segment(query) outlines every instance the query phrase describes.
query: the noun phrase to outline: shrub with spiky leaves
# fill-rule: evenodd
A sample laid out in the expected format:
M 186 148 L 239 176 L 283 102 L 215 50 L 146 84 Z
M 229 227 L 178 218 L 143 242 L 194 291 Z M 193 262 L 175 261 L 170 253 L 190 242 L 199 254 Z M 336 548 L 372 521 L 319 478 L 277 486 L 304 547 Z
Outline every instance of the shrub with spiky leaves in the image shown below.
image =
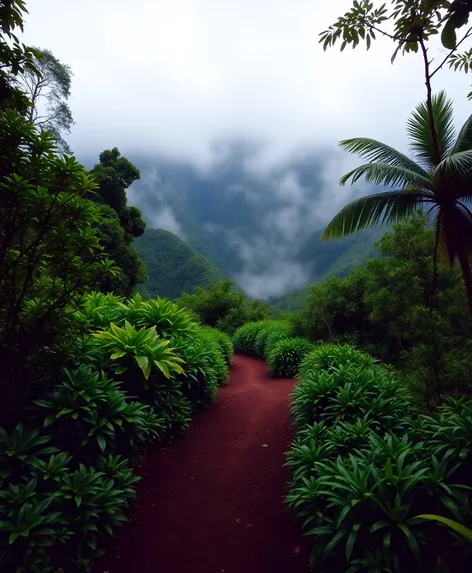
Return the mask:
M 163 424 L 155 413 L 147 406 L 141 403 L 128 400 L 126 394 L 121 388 L 121 383 L 110 379 L 103 373 L 93 372 L 89 366 L 80 366 L 76 371 L 65 370 L 63 379 L 54 390 L 34 403 L 42 409 L 38 412 L 44 415 L 44 427 L 55 433 L 55 442 L 59 447 L 72 453 L 76 459 L 84 463 L 92 463 L 100 453 L 121 453 L 133 458 L 138 452 L 139 446 L 162 436 L 164 432 Z
M 388 371 L 376 366 L 366 368 L 347 365 L 346 366 L 332 367 L 327 370 L 313 370 L 305 373 L 291 395 L 293 400 L 291 408 L 295 426 L 299 429 L 316 422 L 321 421 L 330 426 L 346 421 L 354 422 L 358 419 L 368 420 L 374 430 L 396 429 L 400 431 L 413 409 L 411 396 L 406 388 Z
M 227 377 L 227 369 L 218 346 L 212 340 L 210 345 L 207 337 L 201 332 L 191 340 L 177 339 L 172 342 L 176 348 L 176 352 L 182 357 L 185 362 L 185 372 L 178 377 L 181 384 L 183 394 L 189 401 L 195 411 L 201 410 L 209 406 L 214 399 L 219 388 L 222 375 Z
M 101 552 L 99 548 L 101 538 L 105 535 L 111 535 L 125 519 L 124 512 L 134 497 L 135 485 L 139 478 L 134 476 L 127 460 L 117 456 L 98 454 L 94 461 L 95 466 L 78 464 L 76 458 L 69 453 L 50 446 L 56 439 L 36 430 L 26 430 L 20 426 L 9 434 L 4 430 L 0 430 L 2 445 L 9 448 L 2 459 L 2 477 L 0 481 L 0 570 L 5 571 L 20 571 L 36 573 L 65 570 L 73 572 L 90 571 L 93 561 Z
M 203 332 L 207 338 L 217 343 L 220 350 L 227 365 L 229 366 L 232 362 L 233 350 L 233 344 L 230 336 L 226 333 L 216 328 L 206 326 L 201 328 Z
M 177 357 L 169 345 L 169 341 L 159 337 L 154 326 L 137 330 L 126 320 L 123 328 L 111 323 L 109 330 L 93 333 L 100 341 L 104 350 L 108 352 L 112 361 L 120 360 L 113 368 L 116 373 L 121 374 L 136 364 L 141 371 L 144 378 L 142 382 L 145 387 L 149 385 L 148 381 L 154 366 L 168 379 L 174 374 L 178 374 L 183 372 L 181 364 L 183 360 Z
M 285 338 L 293 337 L 293 326 L 287 321 L 271 321 L 264 326 L 257 335 L 255 340 L 254 353 L 259 358 L 267 358 L 268 350 L 275 345 L 276 342 Z
M 274 329 L 268 333 L 265 344 L 264 349 L 264 356 L 267 361 L 270 351 L 281 341 L 286 340 L 293 337 L 291 333 L 284 329 Z
M 430 538 L 431 527 L 415 517 L 426 507 L 434 507 L 441 513 L 453 517 L 456 512 L 460 513 L 458 501 L 464 496 L 458 488 L 451 486 L 441 493 L 442 485 L 431 481 L 428 460 L 423 456 L 423 444 L 417 446 L 405 436 L 401 441 L 390 433 L 382 437 L 373 434 L 365 448 L 344 456 L 319 458 L 312 462 L 312 471 L 295 485 L 288 497 L 289 504 L 295 511 L 296 517 L 305 522 L 306 532 L 313 540 L 311 564 L 315 569 L 335 572 L 368 570 L 370 557 L 377 556 L 379 569 L 400 573 L 408 570 L 412 563 L 416 563 L 420 571 L 434 571 L 439 554 L 443 563 L 453 556 L 454 538 L 446 529 L 435 533 L 435 540 Z
M 305 356 L 301 364 L 299 376 L 303 378 L 304 375 L 312 371 L 326 370 L 332 367 L 337 367 L 346 365 L 350 365 L 362 368 L 366 368 L 372 366 L 377 362 L 372 356 L 353 347 L 348 345 L 343 345 L 323 344 L 318 346 Z
M 451 401 L 432 416 L 418 416 L 413 407 L 411 396 L 389 370 L 355 353 L 356 360 L 345 360 L 351 352 L 345 346 L 339 349 L 326 347 L 316 356 L 316 351 L 307 359 L 293 394 L 292 411 L 297 435 L 287 456 L 287 464 L 293 472 L 287 502 L 313 543 L 311 566 L 317 570 L 338 573 L 373 570 L 403 573 L 413 566 L 421 571 L 436 572 L 438 563 L 444 564 L 446 570 L 466 572 L 467 552 L 464 539 L 453 529 L 435 527 L 430 521 L 419 518 L 422 513 L 439 515 L 463 528 L 471 525 L 470 494 L 461 484 L 461 458 L 467 459 L 467 445 L 472 427 L 467 401 Z M 466 421 L 458 420 L 463 414 Z
M 287 338 L 279 341 L 268 353 L 268 365 L 273 376 L 278 377 L 293 377 L 297 374 L 301 362 L 306 354 L 313 349 L 313 345 L 307 340 L 303 338 Z
M 260 321 L 256 322 L 249 322 L 237 329 L 233 335 L 233 345 L 235 351 L 248 356 L 257 357 L 256 344 L 257 336 L 267 325 L 271 321 Z

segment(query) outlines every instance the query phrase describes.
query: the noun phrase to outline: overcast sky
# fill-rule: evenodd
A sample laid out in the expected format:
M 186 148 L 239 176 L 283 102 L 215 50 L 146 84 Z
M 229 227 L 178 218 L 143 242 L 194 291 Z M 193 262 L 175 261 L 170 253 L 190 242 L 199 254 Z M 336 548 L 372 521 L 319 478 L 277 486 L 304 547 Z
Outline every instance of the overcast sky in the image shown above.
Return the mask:
M 235 136 L 253 138 L 265 143 L 264 153 L 254 161 L 261 168 L 306 145 L 335 146 L 340 138 L 365 135 L 382 139 L 404 147 L 404 125 L 409 112 L 424 96 L 421 58 L 414 55 L 399 58 L 390 66 L 391 44 L 386 41 L 376 42 L 367 54 L 362 47 L 340 53 L 337 47 L 324 53 L 318 42 L 318 34 L 351 6 L 350 0 L 165 0 L 28 0 L 25 39 L 30 44 L 49 49 L 62 61 L 69 64 L 74 72 L 71 105 L 76 123 L 69 139 L 72 148 L 79 154 L 85 151 L 96 153 L 104 148 L 117 145 L 122 151 L 133 149 L 155 150 L 177 157 L 189 158 L 205 167 L 215 158 L 212 150 L 215 141 Z M 464 120 L 470 107 L 465 97 L 468 92 L 468 76 L 446 71 L 435 77 L 435 89 L 445 88 L 455 101 L 458 120 Z
M 319 34 L 351 7 L 351 0 L 112 0 L 28 0 L 24 42 L 50 50 L 73 70 L 71 107 L 76 123 L 68 140 L 81 162 L 95 161 L 101 150 L 117 146 L 124 155 L 143 153 L 156 156 L 155 167 L 141 173 L 141 181 L 130 189 L 130 202 L 141 207 L 149 224 L 169 229 L 186 239 L 185 230 L 167 200 L 159 171 L 163 162 L 185 161 L 197 166 L 203 177 L 215 173 L 214 167 L 231 163 L 232 141 L 244 140 L 250 144 L 243 165 L 244 174 L 265 182 L 265 207 L 254 235 L 249 235 L 238 228 L 227 228 L 213 239 L 231 243 L 244 266 L 235 279 L 250 295 L 265 297 L 303 286 L 309 281 L 305 267 L 292 259 L 310 233 L 317 233 L 325 222 L 352 198 L 367 191 L 361 182 L 353 188 L 339 186 L 339 178 L 360 161 L 338 150 L 338 140 L 358 136 L 377 138 L 407 152 L 404 126 L 409 113 L 425 96 L 422 61 L 418 55 L 398 56 L 394 65 L 389 64 L 393 48 L 389 40 L 378 40 L 367 53 L 363 47 L 341 53 L 338 46 L 324 53 L 318 42 Z M 433 86 L 436 91 L 445 88 L 455 102 L 457 126 L 464 121 L 472 108 L 465 95 L 469 92 L 469 76 L 447 70 L 436 75 Z M 316 172 L 318 189 L 305 188 L 294 165 L 303 154 Z M 154 210 L 148 208 L 143 190 L 161 201 Z M 236 177 L 222 193 L 229 193 L 245 179 Z M 262 187 L 255 181 L 249 195 Z

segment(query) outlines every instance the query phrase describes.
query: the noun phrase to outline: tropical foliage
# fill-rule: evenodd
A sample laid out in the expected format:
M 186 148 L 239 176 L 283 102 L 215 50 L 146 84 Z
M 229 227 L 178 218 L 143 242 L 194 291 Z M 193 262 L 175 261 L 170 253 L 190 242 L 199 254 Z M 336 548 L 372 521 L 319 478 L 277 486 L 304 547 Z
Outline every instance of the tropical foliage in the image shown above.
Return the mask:
M 442 411 L 432 416 L 418 415 L 413 405 L 412 396 L 393 374 L 367 356 L 349 347 L 332 347 L 325 345 L 313 351 L 307 358 L 301 370 L 301 378 L 293 393 L 292 410 L 297 435 L 287 456 L 287 464 L 293 472 L 287 502 L 312 542 L 311 564 L 318 571 L 391 571 L 397 573 L 410 570 L 412 562 L 420 571 L 437 571 L 438 562 L 448 570 L 467 571 L 465 538 L 457 534 L 458 528 L 466 532 L 471 523 L 469 490 L 463 487 L 470 460 L 467 454 L 458 455 L 464 443 L 459 436 L 471 435 L 472 421 L 468 415 L 459 421 L 457 413 L 470 411 L 470 402 L 464 399 L 444 406 Z M 454 523 L 455 528 L 434 527 L 425 515 L 431 513 Z M 447 414 L 453 415 L 448 424 L 458 440 L 451 444 L 442 430 Z
M 60 370 L 57 380 L 51 380 L 51 389 L 28 405 L 28 422 L 11 429 L 0 429 L 0 460 L 2 471 L 0 478 L 1 566 L 40 573 L 62 567 L 68 571 L 90 570 L 94 559 L 100 552 L 103 537 L 112 533 L 125 519 L 125 511 L 134 496 L 134 484 L 138 479 L 133 472 L 133 464 L 146 443 L 169 438 L 187 429 L 193 413 L 209 406 L 214 399 L 219 387 L 227 382 L 230 353 L 228 337 L 211 329 L 198 327 L 186 312 L 165 299 L 143 301 L 139 295 L 127 301 L 115 296 L 95 292 L 78 298 L 78 306 L 73 319 L 78 337 L 68 359 L 75 367 Z
M 268 363 L 270 371 L 274 377 L 282 377 L 286 378 L 293 377 L 297 374 L 301 363 L 306 354 L 312 350 L 313 346 L 309 341 L 304 338 L 289 338 L 280 340 L 271 346 L 268 351 Z
M 452 265 L 455 260 L 459 261 L 471 311 L 472 313 L 472 273 L 469 259 L 472 248 L 472 216 L 468 207 L 471 199 L 470 180 L 472 169 L 472 115 L 468 118 L 456 137 L 454 129 L 452 104 L 443 91 L 432 98 L 430 109 L 426 102 L 419 104 L 407 123 L 407 132 L 410 146 L 413 151 L 413 159 L 378 141 L 366 138 L 349 139 L 341 142 L 341 147 L 369 161 L 341 177 L 341 185 L 350 180 L 354 183 L 361 178 L 371 183 L 393 189 L 357 199 L 342 209 L 328 225 L 322 237 L 326 239 L 346 235 L 376 224 L 394 223 L 412 215 L 421 205 L 435 229 L 435 261 L 438 254 Z M 430 118 L 434 120 L 436 138 L 432 136 Z

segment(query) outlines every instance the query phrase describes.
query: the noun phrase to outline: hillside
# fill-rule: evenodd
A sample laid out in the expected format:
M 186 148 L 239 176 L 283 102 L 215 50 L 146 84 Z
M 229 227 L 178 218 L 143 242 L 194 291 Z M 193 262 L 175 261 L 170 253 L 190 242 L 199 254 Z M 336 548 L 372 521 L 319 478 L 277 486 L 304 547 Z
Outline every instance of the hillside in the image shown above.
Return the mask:
M 147 229 L 143 235 L 135 240 L 134 244 L 138 252 L 147 265 L 148 281 L 138 289 L 142 294 L 151 297 L 158 296 L 177 298 L 184 292 L 191 293 L 199 286 L 206 287 L 223 279 L 224 275 L 205 258 L 192 247 L 176 235 L 163 229 Z
M 345 238 L 328 241 L 321 241 L 318 233 L 305 243 L 297 255 L 298 260 L 304 264 L 308 269 L 312 284 L 332 275 L 345 276 L 355 268 L 376 255 L 378 251 L 374 244 L 386 230 L 376 228 L 366 230 Z M 269 304 L 278 311 L 285 311 L 290 312 L 298 310 L 303 305 L 310 290 L 310 285 L 289 292 L 282 296 L 269 299 Z
M 207 170 L 197 168 L 188 162 L 161 157 L 138 155 L 132 159 L 141 171 L 141 179 L 135 182 L 129 192 L 130 200 L 141 209 L 149 227 L 166 229 L 182 237 L 226 276 L 232 278 L 251 297 L 265 300 L 283 295 L 292 290 L 302 288 L 330 272 L 340 272 L 359 257 L 354 253 L 347 255 L 348 261 L 335 262 L 355 245 L 355 250 L 367 252 L 371 248 L 372 236 L 367 233 L 360 233 L 340 241 L 320 241 L 320 235 L 330 217 L 355 196 L 367 192 L 367 188 L 361 189 L 339 188 L 337 177 L 342 175 L 342 166 L 338 164 L 338 156 L 313 153 L 295 155 L 283 163 L 257 173 L 247 165 L 253 150 L 229 143 L 222 160 Z M 327 181 L 327 168 L 333 169 L 336 176 Z

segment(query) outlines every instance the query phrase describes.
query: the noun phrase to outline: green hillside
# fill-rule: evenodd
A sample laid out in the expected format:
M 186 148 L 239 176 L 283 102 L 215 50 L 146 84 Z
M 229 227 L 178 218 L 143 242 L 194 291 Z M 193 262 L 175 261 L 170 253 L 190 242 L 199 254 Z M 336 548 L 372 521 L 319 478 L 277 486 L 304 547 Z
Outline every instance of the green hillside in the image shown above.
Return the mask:
M 183 293 L 193 293 L 197 286 L 206 287 L 226 277 L 204 257 L 179 237 L 168 231 L 161 229 L 147 229 L 143 235 L 135 240 L 134 244 L 139 254 L 147 265 L 148 281 L 138 289 L 143 295 L 152 297 L 159 296 L 173 298 L 177 298 Z

